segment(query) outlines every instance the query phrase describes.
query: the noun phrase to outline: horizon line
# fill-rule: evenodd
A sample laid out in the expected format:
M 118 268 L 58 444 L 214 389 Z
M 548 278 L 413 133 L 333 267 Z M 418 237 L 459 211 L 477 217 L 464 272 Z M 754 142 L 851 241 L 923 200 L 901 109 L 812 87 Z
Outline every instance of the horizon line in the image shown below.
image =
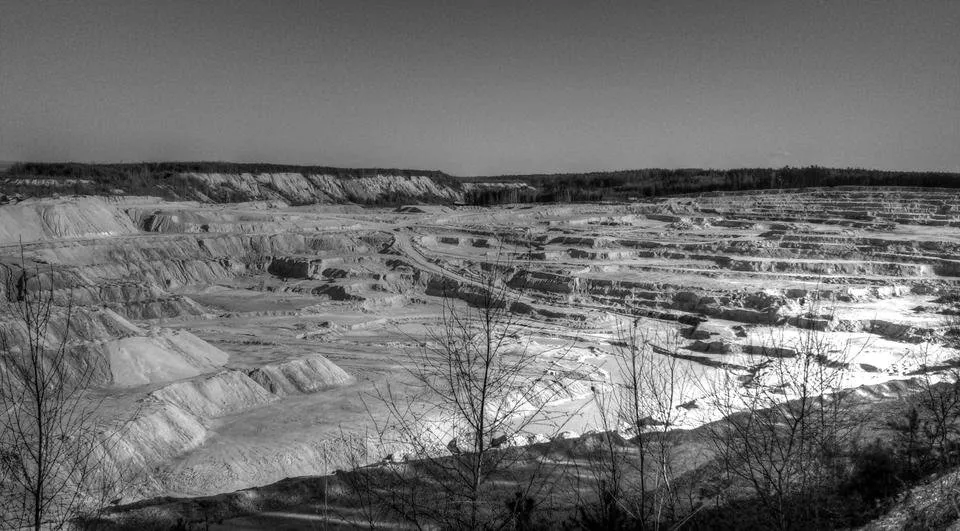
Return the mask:
M 246 166 L 260 165 L 279 166 L 294 168 L 325 168 L 341 170 L 389 170 L 432 173 L 438 173 L 455 178 L 535 177 L 565 175 L 614 174 L 619 173 L 654 170 L 677 171 L 717 171 L 721 172 L 743 170 L 772 170 L 814 168 L 844 170 L 860 170 L 874 172 L 905 173 L 939 173 L 960 175 L 960 168 L 948 169 L 891 169 L 850 166 L 827 166 L 818 164 L 771 166 L 748 166 L 704 167 L 688 166 L 660 167 L 656 166 L 578 171 L 567 171 L 462 175 L 455 175 L 440 169 L 409 168 L 378 166 L 343 166 L 315 163 L 293 163 L 258 161 L 254 162 L 243 162 L 223 160 L 143 160 L 134 162 L 122 161 L 31 160 L 0 160 L 0 171 L 5 171 L 18 164 L 105 166 L 117 165 L 122 166 L 175 164 L 216 164 Z

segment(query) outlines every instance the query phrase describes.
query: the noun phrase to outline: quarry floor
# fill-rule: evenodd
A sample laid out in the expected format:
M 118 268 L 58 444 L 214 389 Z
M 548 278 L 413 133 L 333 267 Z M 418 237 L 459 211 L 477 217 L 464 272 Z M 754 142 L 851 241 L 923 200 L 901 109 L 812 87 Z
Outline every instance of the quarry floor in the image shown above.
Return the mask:
M 163 495 L 188 496 L 210 495 L 274 483 L 288 477 L 329 474 L 351 463 L 344 440 L 373 437 L 388 408 L 377 396 L 388 386 L 402 398 L 419 393 L 406 369 L 442 316 L 445 296 L 464 308 L 491 270 L 503 280 L 517 304 L 519 325 L 510 347 L 528 349 L 546 362 L 574 362 L 580 376 L 560 383 L 566 394 L 549 405 L 530 433 L 578 435 L 603 428 L 596 395 L 621 379 L 616 359 L 619 329 L 635 325 L 663 357 L 674 356 L 687 381 L 677 402 L 688 405 L 674 427 L 689 429 L 719 417 L 710 399 L 719 382 L 750 372 L 773 350 L 790 358 L 807 334 L 822 336 L 830 360 L 846 364 L 843 387 L 877 386 L 950 361 L 960 354 L 943 341 L 945 296 L 957 288 L 960 277 L 960 232 L 956 198 L 947 192 L 906 190 L 888 194 L 857 190 L 834 193 L 723 195 L 616 204 L 520 205 L 487 208 L 422 205 L 384 209 L 323 205 L 169 203 L 150 199 L 91 198 L 32 201 L 0 207 L 0 220 L 37 219 L 29 232 L 0 231 L 0 267 L 15 270 L 22 236 L 25 259 L 42 267 L 59 292 L 75 294 L 81 330 L 70 339 L 110 366 L 96 393 L 106 397 L 105 413 L 133 420 L 115 457 L 137 472 L 140 489 L 124 501 Z M 954 212 L 943 224 L 930 225 L 933 212 Z M 366 456 L 377 462 L 390 453 L 382 449 Z M 858 205 L 875 204 L 866 216 Z

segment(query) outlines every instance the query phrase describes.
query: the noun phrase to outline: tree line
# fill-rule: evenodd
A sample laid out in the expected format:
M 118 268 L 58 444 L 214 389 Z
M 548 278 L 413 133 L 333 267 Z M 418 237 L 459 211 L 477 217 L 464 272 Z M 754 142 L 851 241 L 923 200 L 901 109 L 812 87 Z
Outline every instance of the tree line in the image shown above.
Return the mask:
M 488 205 L 512 203 L 626 201 L 635 199 L 670 195 L 722 191 L 736 191 L 845 186 L 883 186 L 960 188 L 960 174 L 948 172 L 924 172 L 886 171 L 858 168 L 828 168 L 817 166 L 804 167 L 764 168 L 749 168 L 721 170 L 687 169 L 646 169 L 603 172 L 477 177 L 469 180 L 480 182 L 499 181 L 503 182 L 520 181 L 530 185 L 525 189 L 486 189 L 467 193 L 466 202 L 475 205 Z

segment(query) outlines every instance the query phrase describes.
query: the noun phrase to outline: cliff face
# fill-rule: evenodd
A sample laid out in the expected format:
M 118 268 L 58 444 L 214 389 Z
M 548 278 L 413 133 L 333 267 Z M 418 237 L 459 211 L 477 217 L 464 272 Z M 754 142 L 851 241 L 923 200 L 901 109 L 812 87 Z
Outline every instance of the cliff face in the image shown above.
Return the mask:
M 499 181 L 487 182 L 458 179 L 438 171 L 393 169 L 358 169 L 268 164 L 242 164 L 211 162 L 191 163 L 95 164 L 78 164 L 24 163 L 0 172 L 0 204 L 14 203 L 25 198 L 57 197 L 69 194 L 77 196 L 132 197 L 150 196 L 171 200 L 194 200 L 209 203 L 229 203 L 264 201 L 294 204 L 355 204 L 375 205 L 413 203 L 447 203 L 464 201 L 479 193 L 496 193 L 502 191 L 533 193 L 535 189 L 520 181 Z
M 180 176 L 195 183 L 197 190 L 211 192 L 197 199 L 216 200 L 227 197 L 233 200 L 251 201 L 270 200 L 282 200 L 292 204 L 336 203 L 363 203 L 394 202 L 398 200 L 455 202 L 463 199 L 463 192 L 459 185 L 441 183 L 425 175 L 414 175 L 410 176 L 383 174 L 366 177 L 344 178 L 328 174 L 274 173 L 237 173 L 233 174 L 215 173 L 185 173 Z
M 31 197 L 54 197 L 66 194 L 90 196 L 155 196 L 170 200 L 195 200 L 218 203 L 246 202 L 264 200 L 280 200 L 294 204 L 354 203 L 369 204 L 460 201 L 464 196 L 464 182 L 438 171 L 396 169 L 344 168 L 271 164 L 241 164 L 220 162 L 115 164 L 33 163 L 18 164 L 0 173 L 0 205 Z

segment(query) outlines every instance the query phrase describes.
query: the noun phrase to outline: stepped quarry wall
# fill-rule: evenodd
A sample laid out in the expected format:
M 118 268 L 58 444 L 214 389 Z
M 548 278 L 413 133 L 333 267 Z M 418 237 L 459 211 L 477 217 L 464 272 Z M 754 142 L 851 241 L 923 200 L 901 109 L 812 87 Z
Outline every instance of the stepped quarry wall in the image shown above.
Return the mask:
M 724 371 L 748 372 L 763 355 L 797 358 L 794 346 L 764 347 L 764 333 L 813 331 L 865 343 L 868 357 L 851 365 L 858 382 L 875 383 L 919 369 L 923 351 L 950 360 L 942 322 L 949 294 L 958 287 L 960 238 L 948 231 L 960 214 L 953 199 L 938 192 L 907 192 L 897 207 L 894 194 L 872 199 L 867 192 L 717 195 L 622 204 L 517 206 L 491 209 L 418 206 L 391 210 L 329 205 L 351 202 L 374 202 L 391 195 L 457 202 L 463 190 L 428 178 L 380 176 L 351 179 L 299 174 L 190 174 L 200 189 L 222 189 L 250 203 L 218 204 L 108 198 L 59 199 L 0 205 L 0 302 L 6 311 L 16 302 L 24 264 L 31 273 L 26 288 L 52 288 L 56 307 L 47 336 L 51 344 L 67 338 L 76 368 L 95 367 L 97 391 L 115 401 L 112 412 L 128 407 L 133 415 L 111 456 L 146 471 L 142 494 L 215 492 L 221 488 L 243 488 L 297 473 L 322 473 L 346 462 L 331 436 L 339 422 L 353 428 L 370 419 L 356 397 L 386 382 L 405 392 L 403 353 L 422 347 L 424 328 L 438 324 L 444 296 L 473 305 L 483 304 L 485 274 L 494 273 L 523 329 L 509 341 L 576 342 L 582 370 L 559 370 L 553 377 L 516 390 L 508 397 L 523 409 L 581 407 L 616 376 L 610 361 L 617 324 L 636 322 L 650 330 L 669 329 L 680 338 L 676 349 L 658 346 L 658 355 L 675 357 L 705 379 Z M 0 322 L 16 349 L 25 334 L 6 312 Z M 70 331 L 66 330 L 65 307 L 73 304 Z M 690 398 L 702 407 L 704 396 Z

